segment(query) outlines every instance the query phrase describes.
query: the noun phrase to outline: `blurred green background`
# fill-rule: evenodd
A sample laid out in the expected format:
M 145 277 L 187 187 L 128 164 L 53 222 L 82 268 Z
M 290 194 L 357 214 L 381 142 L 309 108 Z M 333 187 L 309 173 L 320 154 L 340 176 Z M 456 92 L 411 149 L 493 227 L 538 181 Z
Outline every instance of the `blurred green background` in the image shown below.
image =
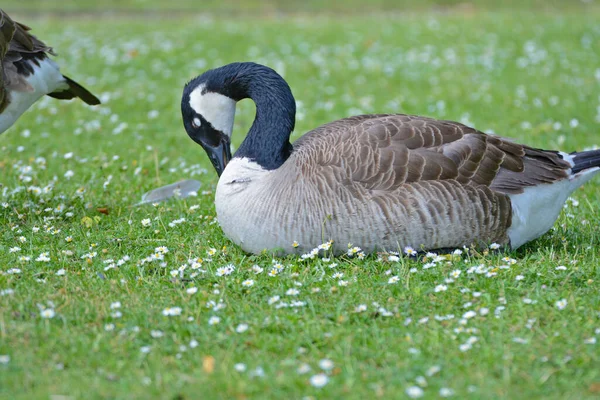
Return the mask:
M 227 0 L 179 0 L 175 1 L 153 0 L 40 0 L 6 0 L 2 2 L 2 7 L 13 12 L 89 12 L 138 11 L 150 12 L 161 11 L 211 13 L 235 13 L 304 12 L 336 12 L 357 13 L 387 11 L 407 12 L 432 10 L 441 11 L 459 11 L 463 12 L 493 10 L 526 10 L 552 12 L 574 10 L 599 6 L 596 0 L 479 0 L 475 1 L 453 0 L 372 0 L 368 1 L 360 0 L 329 1 L 313 0 L 298 1 L 290 0 Z

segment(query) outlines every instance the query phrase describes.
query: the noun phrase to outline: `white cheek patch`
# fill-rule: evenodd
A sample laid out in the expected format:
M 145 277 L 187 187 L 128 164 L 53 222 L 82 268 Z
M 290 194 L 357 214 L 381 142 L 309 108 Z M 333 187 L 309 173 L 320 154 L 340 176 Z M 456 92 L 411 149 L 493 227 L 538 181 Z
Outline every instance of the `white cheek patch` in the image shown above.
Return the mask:
M 202 93 L 205 85 L 200 85 L 191 92 L 189 100 L 190 107 L 197 113 L 203 116 L 216 130 L 220 131 L 229 137 L 231 137 L 233 126 L 235 113 L 236 103 L 233 99 L 221 94 L 213 92 Z

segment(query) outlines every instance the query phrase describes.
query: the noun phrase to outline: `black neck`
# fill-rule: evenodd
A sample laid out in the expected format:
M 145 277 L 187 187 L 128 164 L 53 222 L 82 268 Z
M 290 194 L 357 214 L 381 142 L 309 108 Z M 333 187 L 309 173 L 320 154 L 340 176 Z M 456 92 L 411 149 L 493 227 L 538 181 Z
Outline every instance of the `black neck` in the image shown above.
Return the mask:
M 295 116 L 296 110 L 295 101 L 290 88 L 283 78 L 270 68 L 254 63 L 233 63 L 218 69 L 222 78 L 220 91 L 238 101 L 245 98 L 251 98 L 256 103 L 256 117 L 246 137 L 234 156 L 239 158 L 246 157 L 256 162 L 264 168 L 270 170 L 280 167 L 289 156 L 292 150 L 292 146 L 289 141 L 289 137 L 295 126 Z M 210 83 L 206 86 L 209 90 Z

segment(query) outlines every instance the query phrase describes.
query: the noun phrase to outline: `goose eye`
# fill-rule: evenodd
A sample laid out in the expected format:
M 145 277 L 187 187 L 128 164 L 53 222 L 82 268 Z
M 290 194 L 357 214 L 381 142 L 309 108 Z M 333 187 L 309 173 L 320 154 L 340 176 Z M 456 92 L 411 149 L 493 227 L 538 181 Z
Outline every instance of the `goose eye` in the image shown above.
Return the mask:
M 201 125 L 201 120 L 198 118 L 194 118 L 192 121 L 192 127 L 196 129 L 200 127 Z

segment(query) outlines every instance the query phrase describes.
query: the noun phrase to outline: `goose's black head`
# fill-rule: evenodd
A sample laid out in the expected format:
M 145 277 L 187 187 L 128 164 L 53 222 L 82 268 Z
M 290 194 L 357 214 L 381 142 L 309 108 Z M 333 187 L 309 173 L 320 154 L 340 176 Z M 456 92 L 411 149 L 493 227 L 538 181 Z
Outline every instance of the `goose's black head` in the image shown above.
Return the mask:
M 251 129 L 236 153 L 236 157 L 245 157 L 257 163 L 262 167 L 269 170 L 277 168 L 288 158 L 292 150 L 289 137 L 294 128 L 296 107 L 292 93 L 284 79 L 273 70 L 265 66 L 249 62 L 230 64 L 207 71 L 194 79 L 185 86 L 181 104 L 184 125 L 188 135 L 206 151 L 218 174 L 220 176 L 231 157 L 230 144 L 235 112 L 236 102 L 249 97 L 256 103 L 256 117 Z
M 219 176 L 220 176 L 231 157 L 230 145 L 237 99 L 233 99 L 229 94 L 222 93 L 224 88 L 222 78 L 219 74 L 215 74 L 215 70 L 210 70 L 188 83 L 184 89 L 181 105 L 183 121 L 186 131 L 192 140 L 201 145 L 208 155 Z

